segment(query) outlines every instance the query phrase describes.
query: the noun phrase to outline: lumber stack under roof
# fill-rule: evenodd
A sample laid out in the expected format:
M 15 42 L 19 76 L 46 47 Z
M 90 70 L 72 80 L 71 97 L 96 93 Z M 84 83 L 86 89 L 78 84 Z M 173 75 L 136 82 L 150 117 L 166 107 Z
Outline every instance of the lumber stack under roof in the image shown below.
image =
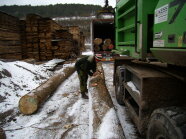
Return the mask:
M 20 22 L 18 18 L 12 16 L 2 12 L 0 12 L 0 58 L 9 59 L 22 59 L 21 38 L 20 40 Z

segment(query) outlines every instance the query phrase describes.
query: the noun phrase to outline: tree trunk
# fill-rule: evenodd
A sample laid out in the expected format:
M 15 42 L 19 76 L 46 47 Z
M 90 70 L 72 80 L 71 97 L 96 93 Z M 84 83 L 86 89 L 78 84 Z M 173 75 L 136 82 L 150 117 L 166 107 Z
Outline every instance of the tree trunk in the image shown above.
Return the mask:
M 21 98 L 19 102 L 19 106 L 20 112 L 26 115 L 28 115 L 32 114 L 38 110 L 40 105 L 57 89 L 57 87 L 75 71 L 75 68 L 73 67 L 68 67 L 64 69 L 63 72 L 56 74 L 47 81 L 35 89 L 31 92 L 27 94 L 22 97 Z

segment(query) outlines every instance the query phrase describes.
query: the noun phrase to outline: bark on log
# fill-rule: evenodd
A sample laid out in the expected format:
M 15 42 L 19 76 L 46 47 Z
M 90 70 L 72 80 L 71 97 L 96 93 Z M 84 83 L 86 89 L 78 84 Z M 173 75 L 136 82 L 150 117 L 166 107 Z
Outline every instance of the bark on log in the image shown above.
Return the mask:
M 40 105 L 55 91 L 60 84 L 72 74 L 75 70 L 74 66 L 72 67 L 67 67 L 63 70 L 64 71 L 57 74 L 52 77 L 47 81 L 35 89 L 31 92 L 27 94 L 22 97 L 21 98 L 19 102 L 19 106 L 20 112 L 26 115 L 29 115 L 34 113 L 38 110 Z
M 90 138 L 100 138 L 99 133 L 102 127 L 103 130 L 103 128 L 102 124 L 104 124 L 104 120 L 111 112 L 115 112 L 113 103 L 109 93 L 106 86 L 105 81 L 104 71 L 103 70 L 102 65 L 103 64 L 99 63 L 97 65 L 97 72 L 98 74 L 90 79 L 89 86 L 89 91 L 92 93 L 89 93 L 90 101 L 92 109 L 90 114 L 91 114 L 90 118 L 89 127 Z M 125 139 L 124 134 L 123 136 L 123 131 L 121 127 L 118 122 L 114 121 L 117 123 L 112 122 L 112 129 L 105 129 L 106 131 L 104 132 L 113 132 L 112 135 L 110 133 L 109 138 L 114 138 Z M 113 115 L 114 117 L 114 113 L 112 113 Z M 116 112 L 115 115 L 116 117 Z
M 95 45 L 99 45 L 104 41 L 100 38 L 97 38 L 96 39 L 95 38 L 93 42 Z
M 100 46 L 98 45 L 94 45 L 94 51 L 96 52 L 100 51 Z
M 104 41 L 104 45 L 109 46 L 111 43 L 112 42 L 111 39 L 105 39 Z
M 108 46 L 104 44 L 103 46 L 102 44 L 102 48 L 105 52 L 108 48 Z
M 89 89 L 91 90 L 90 96 L 91 94 L 92 103 L 93 119 L 90 119 L 92 124 L 92 125 L 89 126 L 92 127 L 91 131 L 90 131 L 92 135 L 91 134 L 91 138 L 97 138 L 97 133 L 98 131 L 103 118 L 104 118 L 105 114 L 112 108 L 114 107 L 110 96 L 106 86 L 105 83 L 105 79 L 103 69 L 101 63 L 98 63 L 97 66 L 97 72 L 98 74 L 90 79 L 89 85 Z

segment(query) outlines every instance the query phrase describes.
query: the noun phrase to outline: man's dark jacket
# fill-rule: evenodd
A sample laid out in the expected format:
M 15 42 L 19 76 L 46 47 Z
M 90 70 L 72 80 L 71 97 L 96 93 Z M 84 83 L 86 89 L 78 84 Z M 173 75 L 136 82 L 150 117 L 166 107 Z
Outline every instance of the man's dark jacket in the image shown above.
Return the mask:
M 88 75 L 92 76 L 93 74 L 96 70 L 96 62 L 94 58 L 90 60 L 89 56 L 85 56 L 87 57 L 82 58 L 77 61 L 75 65 L 77 72 L 80 71 L 81 71 Z

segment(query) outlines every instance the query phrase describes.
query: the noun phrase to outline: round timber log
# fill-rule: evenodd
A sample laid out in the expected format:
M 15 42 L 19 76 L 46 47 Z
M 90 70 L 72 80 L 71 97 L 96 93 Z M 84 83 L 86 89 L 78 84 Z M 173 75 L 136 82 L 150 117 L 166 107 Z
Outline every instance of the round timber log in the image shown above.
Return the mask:
M 102 67 L 102 63 L 98 63 L 97 66 L 97 68 L 96 75 L 92 76 L 89 82 L 89 91 L 92 93 L 89 93 L 89 96 L 92 101 L 91 103 L 92 113 L 93 116 L 91 116 L 90 121 L 91 121 L 90 124 L 92 125 L 88 125 L 92 128 L 90 128 L 91 138 L 96 138 L 97 133 L 100 128 L 101 122 L 103 121 L 104 117 L 114 106 L 112 102 L 111 98 L 107 89 L 105 82 L 104 72 Z
M 38 87 L 29 93 L 25 95 L 22 97 L 21 98 L 19 102 L 19 106 L 20 112 L 26 115 L 29 115 L 34 113 L 38 110 L 40 105 L 57 89 L 57 87 L 75 71 L 75 67 L 74 66 L 72 67 L 67 67 L 61 72 L 56 74 L 50 78 L 46 82 L 42 84 Z
M 93 42 L 95 45 L 99 45 L 104 41 L 100 38 L 95 38 Z

